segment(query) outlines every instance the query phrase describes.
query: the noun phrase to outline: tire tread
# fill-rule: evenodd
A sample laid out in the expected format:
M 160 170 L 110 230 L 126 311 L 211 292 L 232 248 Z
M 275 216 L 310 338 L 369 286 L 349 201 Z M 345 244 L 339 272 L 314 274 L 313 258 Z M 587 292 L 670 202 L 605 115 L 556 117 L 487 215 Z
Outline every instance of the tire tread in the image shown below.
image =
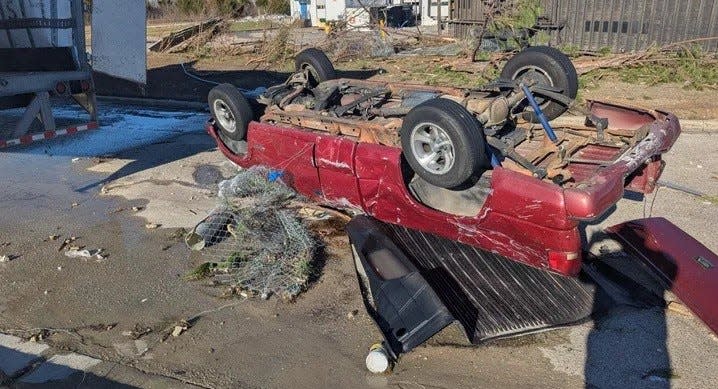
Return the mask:
M 438 98 L 424 102 L 416 107 L 405 117 L 401 132 L 402 149 L 409 164 L 414 172 L 431 184 L 449 189 L 464 188 L 480 176 L 488 162 L 485 149 L 485 143 L 481 126 L 474 116 L 464 107 L 458 103 L 448 99 Z M 458 137 L 463 137 L 463 141 L 454 141 L 455 165 L 448 173 L 441 175 L 435 175 L 424 170 L 411 154 L 410 135 L 415 126 L 424 121 L 438 122 L 449 121 L 451 128 L 443 128 L 448 132 L 456 131 Z
M 221 98 L 229 107 L 235 117 L 237 127 L 234 133 L 230 133 L 224 129 L 217 123 L 218 126 L 225 136 L 237 141 L 246 140 L 248 126 L 254 117 L 254 113 L 246 97 L 232 84 L 224 83 L 213 88 L 208 95 L 208 103 L 213 117 L 215 116 L 214 107 L 214 101 Z

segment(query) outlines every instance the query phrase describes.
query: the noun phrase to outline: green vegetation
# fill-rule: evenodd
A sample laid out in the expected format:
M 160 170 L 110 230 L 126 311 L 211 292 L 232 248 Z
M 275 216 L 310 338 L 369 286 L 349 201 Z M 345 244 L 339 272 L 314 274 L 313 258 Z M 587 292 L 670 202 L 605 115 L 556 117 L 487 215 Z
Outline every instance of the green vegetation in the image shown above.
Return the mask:
M 219 271 L 226 271 L 229 269 L 236 268 L 240 263 L 248 260 L 256 252 L 249 250 L 245 250 L 240 247 L 240 251 L 232 252 L 229 256 L 226 261 L 220 262 L 205 262 L 196 267 L 184 275 L 183 279 L 190 281 L 200 280 L 208 277 Z
M 257 6 L 263 9 L 266 13 L 271 14 L 290 14 L 290 5 L 289 0 L 257 0 L 256 2 Z
M 714 54 L 706 54 L 698 45 L 675 52 L 661 52 L 657 51 L 648 54 L 642 59 L 627 64 L 621 68 L 596 70 L 581 76 L 581 87 L 589 87 L 592 83 L 601 79 L 611 78 L 630 83 L 652 85 L 668 83 L 681 83 L 687 89 L 702 90 L 706 88 L 718 89 L 718 57 Z
M 432 86 L 442 86 L 440 85 L 463 87 L 478 86 L 477 83 L 480 79 L 475 75 L 465 72 L 455 71 L 452 67 L 437 65 L 426 69 L 425 72 L 428 77 L 425 78 L 425 84 Z
M 523 32 L 531 30 L 536 26 L 539 17 L 543 12 L 540 0 L 516 0 L 509 5 L 500 8 L 489 24 L 487 30 L 492 33 L 498 36 L 505 36 L 509 38 L 504 49 L 516 49 L 527 46 L 529 44 L 535 45 L 548 43 L 549 39 L 549 35 L 542 31 L 527 40 Z
M 603 47 L 599 49 L 598 54 L 603 57 L 611 55 L 613 51 L 612 50 L 610 47 Z
M 148 10 L 153 11 L 150 15 L 159 16 L 175 15 L 194 16 L 208 16 L 212 15 L 228 17 L 237 17 L 255 14 L 258 8 L 262 13 L 277 14 L 289 14 L 290 8 L 289 0 L 178 0 L 160 0 L 154 3 L 156 8 L 148 6 Z M 83 0 L 87 3 L 91 4 L 91 0 Z
M 492 32 L 500 32 L 505 30 L 509 30 L 513 32 L 518 32 L 523 29 L 529 29 L 535 26 L 539 16 L 543 13 L 540 0 L 517 0 L 508 7 L 504 8 L 497 16 L 495 16 L 489 29 Z
M 237 32 L 255 30 L 271 28 L 273 24 L 268 20 L 238 20 L 229 24 L 229 30 L 233 32 Z
M 562 45 L 557 47 L 558 49 L 569 57 L 572 58 L 576 58 L 580 56 L 581 54 L 581 50 L 578 46 L 574 45 L 570 45 L 566 44 L 568 45 Z
M 183 276 L 184 280 L 192 281 L 199 280 L 209 277 L 212 273 L 213 269 L 217 268 L 217 263 L 205 262 L 195 268 Z
M 233 15 L 240 11 L 242 7 L 248 4 L 249 0 L 177 0 L 176 5 L 182 13 L 192 15 L 198 14 L 213 13 L 224 15 Z
M 666 58 L 662 63 L 648 63 L 640 64 L 621 69 L 617 73 L 618 78 L 625 82 L 634 83 L 641 83 L 652 85 L 676 82 L 683 83 L 685 88 L 692 89 L 701 90 L 707 87 L 715 88 L 718 87 L 718 67 L 714 61 L 709 61 L 696 57 L 689 57 L 679 53 Z
M 294 264 L 293 270 L 293 274 L 297 279 L 303 283 L 305 283 L 311 279 L 318 274 L 318 270 L 315 265 L 314 261 L 310 258 L 306 258 L 298 261 Z

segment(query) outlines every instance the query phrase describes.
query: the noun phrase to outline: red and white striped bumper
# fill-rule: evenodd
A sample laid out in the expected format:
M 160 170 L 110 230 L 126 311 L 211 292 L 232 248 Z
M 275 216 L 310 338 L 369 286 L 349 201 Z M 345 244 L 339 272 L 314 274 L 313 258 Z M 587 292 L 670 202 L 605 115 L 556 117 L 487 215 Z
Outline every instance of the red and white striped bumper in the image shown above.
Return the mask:
M 0 139 L 0 149 L 3 148 L 20 145 L 27 145 L 37 141 L 51 139 L 57 137 L 99 128 L 97 122 L 90 122 L 88 124 L 70 128 L 33 134 L 29 134 L 16 139 L 4 140 Z

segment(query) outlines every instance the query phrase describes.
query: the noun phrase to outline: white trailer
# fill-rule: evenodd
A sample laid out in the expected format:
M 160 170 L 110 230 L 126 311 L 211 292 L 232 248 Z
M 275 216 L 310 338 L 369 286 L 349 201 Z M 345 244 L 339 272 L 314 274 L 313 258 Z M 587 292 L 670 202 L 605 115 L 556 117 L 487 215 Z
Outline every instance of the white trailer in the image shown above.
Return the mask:
M 400 0 L 363 0 L 359 1 L 355 0 L 290 0 L 291 16 L 307 21 L 312 26 L 323 26 L 324 24 L 343 20 L 362 18 L 368 22 L 370 16 L 365 12 L 365 8 L 390 5 L 396 3 L 398 4 Z M 353 25 L 357 23 L 352 21 L 348 24 Z
M 421 25 L 437 25 L 440 16 L 442 22 L 450 19 L 450 0 L 421 0 Z M 441 10 L 437 9 L 441 3 Z
M 0 121 L 0 125 L 11 128 L 0 128 L 0 147 L 30 142 L 36 139 L 51 137 L 58 133 L 52 113 L 51 98 L 71 98 L 88 112 L 90 123 L 80 127 L 89 128 L 96 126 L 97 108 L 92 73 L 93 69 L 117 77 L 131 80 L 140 83 L 146 83 L 146 5 L 144 0 L 130 0 L 122 2 L 111 0 L 93 0 L 93 10 L 85 10 L 83 0 L 1 0 L 0 5 L 0 115 L 6 110 L 23 109 L 22 115 L 11 123 Z M 85 15 L 92 15 L 92 54 L 87 54 Z M 36 128 L 38 120 L 40 124 L 40 134 L 29 133 Z

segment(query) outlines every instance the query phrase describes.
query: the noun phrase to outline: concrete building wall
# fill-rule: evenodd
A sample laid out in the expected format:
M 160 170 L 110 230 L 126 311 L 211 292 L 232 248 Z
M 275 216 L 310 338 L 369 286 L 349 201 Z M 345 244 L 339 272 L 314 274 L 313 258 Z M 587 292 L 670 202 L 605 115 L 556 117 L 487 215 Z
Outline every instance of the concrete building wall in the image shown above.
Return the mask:
M 450 0 L 421 0 L 421 25 L 436 25 L 438 12 L 439 1 L 441 1 L 441 19 L 445 21 L 449 20 L 450 10 Z

